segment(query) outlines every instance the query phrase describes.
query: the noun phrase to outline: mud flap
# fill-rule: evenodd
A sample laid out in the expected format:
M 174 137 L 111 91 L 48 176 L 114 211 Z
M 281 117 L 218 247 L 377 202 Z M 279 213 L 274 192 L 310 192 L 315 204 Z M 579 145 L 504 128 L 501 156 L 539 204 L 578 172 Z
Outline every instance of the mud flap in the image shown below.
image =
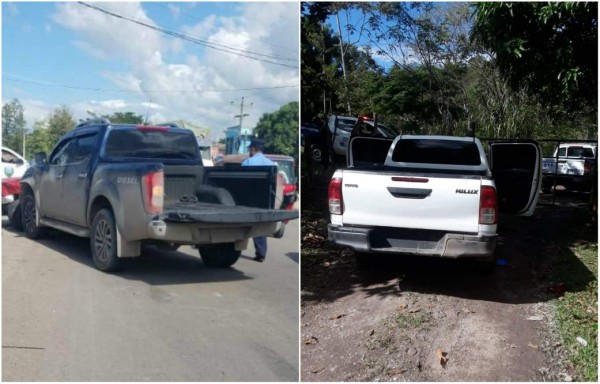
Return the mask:
M 119 258 L 136 257 L 141 256 L 141 241 L 127 241 L 122 238 L 120 230 L 117 225 L 117 255 Z

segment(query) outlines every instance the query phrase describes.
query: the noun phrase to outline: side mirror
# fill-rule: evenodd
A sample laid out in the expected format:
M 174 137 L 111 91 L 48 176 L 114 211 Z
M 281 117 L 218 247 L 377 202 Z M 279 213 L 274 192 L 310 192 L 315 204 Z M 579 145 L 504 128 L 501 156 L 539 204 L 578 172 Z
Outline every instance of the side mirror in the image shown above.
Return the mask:
M 47 156 L 45 152 L 39 152 L 34 155 L 34 159 L 36 164 L 43 164 L 47 163 Z
M 16 161 L 16 165 L 19 166 L 24 165 L 24 160 L 19 158 Z

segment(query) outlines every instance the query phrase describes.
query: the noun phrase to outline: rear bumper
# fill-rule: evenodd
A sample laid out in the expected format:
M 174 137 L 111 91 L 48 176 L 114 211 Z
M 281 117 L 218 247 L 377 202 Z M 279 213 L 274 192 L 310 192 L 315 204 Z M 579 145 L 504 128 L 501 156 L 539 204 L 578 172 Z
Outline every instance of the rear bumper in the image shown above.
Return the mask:
M 222 243 L 228 243 L 242 241 L 253 237 L 270 236 L 276 231 L 278 222 L 230 225 L 224 224 L 179 223 L 161 221 L 157 220 L 149 223 L 147 233 L 147 239 L 159 240 L 177 244 L 187 244 L 192 245 Z
M 359 252 L 408 254 L 457 258 L 469 257 L 478 258 L 488 258 L 493 256 L 497 240 L 497 235 L 474 235 L 447 233 L 442 235 L 438 235 L 433 239 L 424 239 L 427 231 L 399 230 L 402 234 L 388 241 L 381 241 L 381 229 L 371 228 L 339 226 L 328 224 L 328 240 L 339 245 L 348 246 Z

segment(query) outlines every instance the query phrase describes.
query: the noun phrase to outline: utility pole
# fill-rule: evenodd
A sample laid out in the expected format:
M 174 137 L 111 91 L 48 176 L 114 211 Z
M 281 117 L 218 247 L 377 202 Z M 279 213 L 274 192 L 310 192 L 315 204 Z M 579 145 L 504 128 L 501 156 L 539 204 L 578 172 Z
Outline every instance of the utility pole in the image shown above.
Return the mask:
M 244 97 L 242 97 L 241 100 L 240 109 L 240 113 L 239 115 L 235 115 L 234 117 L 239 118 L 239 122 L 240 136 L 242 132 L 242 125 L 244 116 L 245 117 L 250 115 L 248 113 L 244 114 Z M 244 134 L 244 143 L 247 139 L 247 134 Z M 246 152 L 246 148 L 244 148 L 243 151 L 244 154 Z
M 24 159 L 27 159 L 25 152 L 26 145 L 25 140 L 26 142 L 26 134 L 25 125 L 23 125 L 23 129 L 22 136 L 23 136 L 22 141 L 22 155 Z

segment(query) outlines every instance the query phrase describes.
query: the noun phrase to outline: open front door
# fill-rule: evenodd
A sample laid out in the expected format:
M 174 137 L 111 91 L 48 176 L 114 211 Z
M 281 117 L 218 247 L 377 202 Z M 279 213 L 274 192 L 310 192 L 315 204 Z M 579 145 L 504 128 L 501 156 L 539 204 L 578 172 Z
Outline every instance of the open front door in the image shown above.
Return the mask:
M 358 136 L 351 139 L 347 154 L 347 167 L 376 166 L 384 165 L 386 159 L 390 148 L 394 140 L 381 138 L 363 137 Z
M 490 167 L 496 184 L 499 209 L 502 213 L 528 216 L 532 215 L 538 200 L 541 180 L 541 151 L 538 144 L 534 142 L 503 142 L 490 144 Z

